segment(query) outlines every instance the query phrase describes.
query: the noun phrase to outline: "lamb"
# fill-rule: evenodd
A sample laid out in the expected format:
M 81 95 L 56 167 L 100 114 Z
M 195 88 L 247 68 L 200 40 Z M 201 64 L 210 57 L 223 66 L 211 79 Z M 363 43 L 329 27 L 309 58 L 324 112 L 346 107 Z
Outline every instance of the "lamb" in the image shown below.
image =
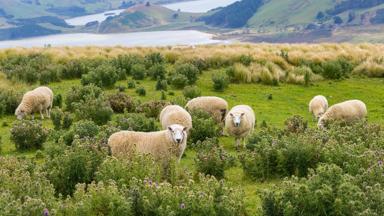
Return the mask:
M 112 156 L 122 157 L 126 157 L 133 153 L 146 154 L 150 154 L 156 159 L 165 159 L 169 158 L 174 155 L 180 160 L 186 148 L 187 138 L 187 128 L 181 125 L 175 124 L 170 126 L 166 130 L 155 132 L 145 132 L 123 131 L 118 132 L 111 135 L 108 140 L 108 145 L 110 148 Z
M 328 108 L 328 103 L 327 99 L 323 96 L 321 95 L 317 95 L 319 96 L 316 96 L 310 101 L 309 106 L 309 112 L 313 114 L 313 115 L 317 120 L 325 113 Z
M 323 115 L 319 120 L 318 123 L 318 128 L 320 129 L 324 129 L 325 125 L 328 121 L 335 120 L 339 120 L 343 121 L 350 122 L 357 120 L 360 120 L 366 117 L 367 113 L 367 109 L 365 103 L 359 100 L 351 100 L 336 104 L 330 107 Z
M 242 139 L 244 145 L 245 138 L 250 134 L 253 132 L 255 125 L 255 115 L 253 110 L 250 106 L 244 105 L 239 105 L 234 107 L 228 112 L 230 113 L 226 116 L 225 123 L 225 129 L 229 135 L 234 136 L 236 141 L 236 147 L 237 149 L 240 145 L 240 139 Z
M 29 114 L 33 115 L 32 116 L 32 119 L 34 119 L 34 113 L 39 112 L 41 116 L 41 119 L 44 119 L 43 111 L 47 113 L 46 114 L 48 118 L 50 117 L 50 113 L 53 105 L 53 93 L 51 89 L 47 87 L 42 86 L 35 89 L 31 91 L 26 92 L 23 97 L 21 102 L 17 108 L 15 112 L 15 114 L 20 121 L 22 119 Z
M 218 123 L 222 123 L 224 120 L 228 110 L 228 102 L 223 99 L 218 97 L 210 96 L 205 96 L 203 97 L 198 97 L 191 100 L 186 104 L 186 109 L 189 111 L 200 109 L 211 114 L 214 120 Z
M 190 114 L 183 108 L 177 105 L 171 105 L 167 106 L 161 111 L 160 116 L 160 122 L 164 130 L 169 126 L 174 124 L 178 124 L 183 126 L 187 128 L 187 132 L 188 131 L 192 128 L 192 118 Z

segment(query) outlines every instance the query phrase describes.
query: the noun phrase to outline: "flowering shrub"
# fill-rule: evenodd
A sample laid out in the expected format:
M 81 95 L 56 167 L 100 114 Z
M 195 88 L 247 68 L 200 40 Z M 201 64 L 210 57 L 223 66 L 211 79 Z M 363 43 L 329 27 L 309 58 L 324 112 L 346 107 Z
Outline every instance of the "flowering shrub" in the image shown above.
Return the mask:
M 188 143 L 193 146 L 195 144 L 199 141 L 203 141 L 208 138 L 213 138 L 218 136 L 220 132 L 220 128 L 219 127 L 209 114 L 201 110 L 195 110 L 191 113 L 192 119 L 193 127 L 190 131 L 190 133 L 188 139 Z
M 143 114 L 129 113 L 127 113 L 123 116 L 118 118 L 117 121 L 117 125 L 120 129 L 125 130 L 140 131 L 144 132 L 157 131 L 158 127 L 155 123 L 155 119 L 153 118 L 148 118 Z
M 131 97 L 123 93 L 118 93 L 116 94 L 110 95 L 108 98 L 110 105 L 113 111 L 117 113 L 122 113 L 126 110 L 128 112 L 133 112 L 135 108 L 138 104 L 138 102 Z
M 87 98 L 78 103 L 74 103 L 76 117 L 80 120 L 83 119 L 91 120 L 95 122 L 96 124 L 101 125 L 105 124 L 109 121 L 111 120 L 113 112 L 108 100 L 103 97 L 105 96 L 100 96 L 97 98 Z
M 43 143 L 46 141 L 48 134 L 48 130 L 44 128 L 43 127 L 41 123 L 34 121 L 24 120 L 20 120 L 22 121 L 16 121 L 13 125 L 10 131 L 11 135 L 10 139 L 14 142 L 17 150 L 24 150 L 37 149 L 41 148 Z
M 78 103 L 87 99 L 92 98 L 98 98 L 101 94 L 102 96 L 102 89 L 94 85 L 88 85 L 86 86 L 80 86 L 72 87 L 70 91 L 67 93 L 65 102 L 66 108 L 67 110 L 72 111 L 74 110 L 74 103 Z
M 170 103 L 166 101 L 156 100 L 152 100 L 154 101 L 149 101 L 141 104 L 136 108 L 136 112 L 140 113 L 144 113 L 147 117 L 157 118 L 159 115 L 162 109 L 168 105 L 170 105 Z
M 224 178 L 224 171 L 229 168 L 235 165 L 235 158 L 226 152 L 220 145 L 218 139 L 212 138 L 214 139 L 207 139 L 203 142 L 199 141 L 196 145 L 198 150 L 197 155 L 195 159 L 196 171 L 209 175 L 215 176 L 216 178 L 220 179 Z
M 51 119 L 54 126 L 55 130 L 67 129 L 72 125 L 73 119 L 69 113 L 68 112 L 64 112 L 60 109 L 58 108 L 54 108 L 51 112 Z
M 67 145 L 71 145 L 74 139 L 76 138 L 80 139 L 85 138 L 94 138 L 99 132 L 99 127 L 92 121 L 86 120 L 82 120 L 77 122 L 64 134 L 64 140 Z
M 93 84 L 99 87 L 104 87 L 109 88 L 113 87 L 119 78 L 119 77 L 122 72 L 118 69 L 109 64 L 103 64 L 98 67 L 94 69 L 92 69 L 89 73 L 85 74 L 82 75 L 81 81 L 82 85 L 86 85 Z

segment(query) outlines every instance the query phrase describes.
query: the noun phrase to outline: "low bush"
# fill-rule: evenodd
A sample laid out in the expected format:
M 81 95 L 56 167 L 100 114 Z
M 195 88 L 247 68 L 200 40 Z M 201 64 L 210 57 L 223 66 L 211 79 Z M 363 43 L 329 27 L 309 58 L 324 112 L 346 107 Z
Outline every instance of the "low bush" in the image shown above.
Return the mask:
M 195 84 L 198 79 L 199 71 L 194 65 L 187 63 L 183 63 L 185 64 L 179 64 L 175 65 L 175 73 L 179 75 L 183 75 L 187 80 L 187 84 L 190 85 L 191 85 Z
M 305 132 L 305 131 L 308 127 L 308 122 L 304 120 L 304 118 L 300 116 L 295 115 L 295 116 L 289 118 L 285 121 L 286 131 L 290 133 L 301 133 Z
M 85 100 L 78 103 L 75 103 L 75 114 L 77 118 L 77 119 L 81 120 L 82 119 L 86 119 L 94 121 L 96 124 L 101 125 L 105 124 L 109 121 L 110 121 L 112 117 L 113 111 L 108 101 L 103 97 L 105 96 L 100 96 L 97 98 L 86 98 Z
M 215 73 L 212 75 L 213 89 L 216 91 L 223 91 L 228 87 L 230 80 L 228 76 L 225 72 L 217 72 L 219 73 Z
M 378 60 L 370 59 L 368 60 L 363 62 L 353 69 L 352 73 L 355 75 L 361 76 L 374 77 L 384 77 L 384 65 L 382 61 L 383 60 Z
M 21 95 L 11 90 L 1 89 L 0 90 L 0 116 L 5 115 L 9 115 L 14 114 L 15 111 L 21 100 Z
M 66 107 L 67 110 L 72 111 L 74 110 L 74 103 L 78 103 L 90 98 L 98 98 L 101 94 L 102 96 L 102 89 L 94 85 L 90 85 L 86 86 L 79 86 L 73 87 L 67 92 L 66 97 L 65 103 Z
M 166 78 L 166 69 L 164 65 L 162 64 L 155 64 L 151 66 L 148 71 L 148 75 L 154 80 L 162 80 Z
M 205 140 L 205 139 L 217 137 L 220 133 L 220 129 L 219 127 L 209 114 L 203 111 L 199 110 L 196 110 L 191 113 L 192 119 L 193 128 L 190 131 L 190 133 L 188 139 L 188 145 L 193 146 L 199 141 L 201 142 Z
M 132 89 L 136 88 L 136 82 L 133 80 L 129 80 L 127 85 L 128 89 Z
M 146 89 L 143 87 L 139 87 L 136 89 L 136 93 L 140 96 L 146 96 Z
M 89 68 L 87 65 L 85 60 L 83 59 L 75 59 L 68 61 L 64 66 L 62 72 L 62 74 L 63 78 L 67 79 L 71 79 L 80 78 L 83 74 L 87 74 L 89 72 Z
M 162 109 L 167 106 L 171 104 L 170 103 L 166 101 L 156 100 L 152 100 L 154 101 L 149 101 L 141 104 L 136 108 L 136 112 L 146 114 L 144 115 L 148 117 L 157 118 L 158 117 Z
M 63 138 L 64 142 L 68 145 L 71 145 L 74 139 L 93 138 L 97 136 L 99 132 L 99 127 L 92 121 L 86 120 L 82 120 L 73 124 L 73 126 L 65 133 Z
M 43 144 L 46 140 L 48 135 L 48 130 L 44 128 L 40 122 L 26 120 L 22 120 L 20 121 L 16 121 L 13 125 L 10 131 L 11 135 L 10 138 L 15 144 L 17 150 L 26 150 L 37 149 L 41 148 Z
M 224 178 L 224 171 L 229 168 L 235 165 L 235 158 L 226 152 L 220 145 L 218 139 L 214 138 L 209 138 L 202 142 L 198 141 L 196 145 L 198 150 L 197 155 L 194 161 L 195 161 L 196 171 L 204 174 L 214 176 L 218 179 Z
M 63 98 L 61 94 L 55 94 L 53 100 L 53 107 L 57 107 L 62 108 L 63 100 Z
M 129 54 L 127 55 L 118 55 L 116 58 L 112 59 L 111 63 L 117 68 L 118 68 L 126 73 L 126 75 L 131 75 L 132 67 L 135 64 L 139 64 L 137 63 L 143 64 L 144 62 L 144 61 L 143 57 L 138 55 Z
M 190 99 L 191 99 L 201 96 L 201 92 L 200 88 L 199 88 L 196 86 L 186 86 L 183 90 L 183 94 L 185 98 Z
M 108 98 L 110 105 L 112 109 L 115 113 L 122 113 L 125 111 L 129 112 L 133 112 L 138 105 L 138 101 L 135 100 L 131 97 L 123 93 L 118 93 L 116 94 L 110 95 Z
M 58 108 L 54 108 L 51 112 L 51 120 L 54 126 L 55 131 L 56 130 L 67 129 L 72 125 L 73 119 L 71 115 L 67 112 L 63 112 L 62 110 Z
M 149 68 L 155 65 L 160 65 L 164 63 L 165 61 L 165 59 L 162 54 L 158 52 L 156 52 L 148 54 L 144 57 L 145 61 L 146 68 Z
M 146 69 L 144 65 L 140 64 L 134 64 L 131 69 L 131 74 L 133 79 L 136 80 L 143 80 L 146 76 Z
M 113 87 L 119 78 L 121 71 L 118 69 L 109 64 L 103 64 L 96 68 L 91 70 L 89 73 L 85 74 L 82 75 L 81 81 L 82 85 L 86 85 L 93 84 L 99 87 L 104 88 L 102 87 L 109 88 Z
M 296 177 L 284 181 L 281 187 L 265 191 L 262 197 L 263 211 L 263 215 L 335 215 L 339 214 L 346 215 L 382 215 L 384 212 L 384 208 L 382 204 L 384 194 L 384 190 L 380 184 L 371 184 L 368 182 L 362 185 L 359 182 L 360 179 L 344 173 L 340 167 L 332 164 L 328 164 L 317 167 L 316 171 L 312 170 L 307 178 L 300 179 Z M 383 167 L 380 172 L 383 173 Z
M 161 79 L 157 80 L 156 85 L 156 89 L 157 91 L 162 90 L 167 91 L 167 88 L 168 84 L 167 80 L 159 80 Z
M 170 82 L 169 80 L 169 82 L 173 85 L 172 86 L 178 89 L 181 89 L 185 87 L 188 83 L 188 79 L 185 75 L 181 74 L 174 74 L 169 77 Z
M 76 139 L 72 145 L 73 146 L 62 147 L 59 153 L 52 150 L 46 153 L 48 157 L 44 165 L 44 169 L 47 177 L 54 186 L 55 188 L 56 194 L 60 194 L 64 196 L 72 195 L 75 190 L 76 184 L 81 183 L 90 184 L 94 179 L 95 173 L 98 167 L 103 161 L 106 156 L 106 151 L 97 146 L 95 139 Z
M 353 70 L 354 66 L 350 61 L 344 58 L 340 58 L 336 60 L 327 61 L 322 63 L 321 66 L 322 67 L 321 72 L 323 77 L 329 79 L 340 79 L 347 78 Z
M 118 118 L 117 121 L 117 126 L 122 130 L 141 131 L 145 132 L 156 131 L 159 129 L 156 124 L 154 118 L 148 118 L 143 114 L 129 113 L 127 113 L 123 116 Z

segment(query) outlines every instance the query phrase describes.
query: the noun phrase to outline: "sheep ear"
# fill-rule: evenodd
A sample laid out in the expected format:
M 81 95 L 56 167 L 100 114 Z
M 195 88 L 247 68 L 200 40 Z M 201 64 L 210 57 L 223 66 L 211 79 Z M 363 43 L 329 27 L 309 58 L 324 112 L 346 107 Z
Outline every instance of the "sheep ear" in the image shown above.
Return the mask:
M 230 113 L 230 116 L 233 117 L 234 116 L 233 113 Z
M 183 131 L 187 131 L 187 129 L 189 128 L 185 127 L 184 126 Z
M 168 127 L 168 130 L 172 132 L 173 132 L 173 129 L 170 127 Z
M 241 116 L 244 116 L 245 114 L 246 113 L 241 113 Z

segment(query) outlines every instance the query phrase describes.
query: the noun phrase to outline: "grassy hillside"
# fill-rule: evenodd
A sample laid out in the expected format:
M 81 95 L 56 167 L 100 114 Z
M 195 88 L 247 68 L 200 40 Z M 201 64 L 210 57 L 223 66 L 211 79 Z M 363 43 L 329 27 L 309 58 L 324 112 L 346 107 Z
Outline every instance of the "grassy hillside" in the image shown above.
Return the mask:
M 143 103 L 155 100 L 159 101 L 165 94 L 166 100 L 184 105 L 186 101 L 183 95 L 185 90 L 175 87 L 173 78 L 182 70 L 175 70 L 180 65 L 199 68 L 202 72 L 197 75 L 198 79 L 194 85 L 201 91 L 201 95 L 216 95 L 225 99 L 229 102 L 230 107 L 240 104 L 248 104 L 255 110 L 257 121 L 256 134 L 263 129 L 261 125 L 266 125 L 276 132 L 284 128 L 286 119 L 294 115 L 299 115 L 308 122 L 309 128 L 316 130 L 316 123 L 308 110 L 308 102 L 314 96 L 320 94 L 326 96 L 331 104 L 350 99 L 359 99 L 365 102 L 368 108 L 368 122 L 384 126 L 384 87 L 384 67 L 379 50 L 383 49 L 383 45 L 364 44 L 359 45 L 341 44 L 301 45 L 273 45 L 269 44 L 255 45 L 244 44 L 227 46 L 201 46 L 194 48 L 125 48 L 121 47 L 109 48 L 90 47 L 82 48 L 12 49 L 0 51 L 0 60 L 1 64 L 0 81 L 1 87 L 21 93 L 41 85 L 38 80 L 48 86 L 65 101 L 72 88 L 81 88 L 87 74 L 109 71 L 103 79 L 107 80 L 123 70 L 127 74 L 111 86 L 102 88 L 102 92 L 108 96 L 121 93 Z M 315 138 L 328 140 L 339 134 L 339 139 L 348 143 L 347 156 L 342 154 L 342 149 L 327 149 L 337 146 L 342 147 L 343 143 L 321 143 L 322 147 L 327 148 L 321 154 L 337 154 L 333 163 L 329 161 L 332 157 L 322 158 L 323 162 L 329 164 L 345 165 L 345 172 L 350 172 L 347 165 L 353 161 L 366 170 L 365 166 L 377 163 L 377 157 L 381 158 L 381 153 L 375 149 L 374 159 L 369 155 L 361 154 L 361 148 L 373 148 L 377 143 L 373 141 L 368 145 L 359 147 L 359 142 L 372 139 L 359 137 L 365 134 L 361 131 L 350 131 L 346 128 L 336 132 L 315 132 L 317 137 L 310 137 L 312 132 L 296 134 L 289 138 L 292 148 L 276 150 L 273 143 L 271 147 L 259 147 L 258 150 L 272 155 L 277 150 L 282 161 L 286 156 L 293 161 L 278 162 L 291 166 L 302 165 L 316 168 L 318 161 L 317 157 L 308 159 L 299 157 L 301 155 L 310 155 L 314 149 L 307 149 L 308 145 L 320 145 Z M 245 192 L 244 203 L 247 215 L 260 215 L 266 212 L 266 199 L 262 191 L 277 188 L 279 192 L 286 189 L 282 184 L 283 178 L 289 174 L 278 175 L 276 170 L 269 170 L 276 177 L 251 178 L 239 161 L 242 155 L 252 158 L 247 150 L 236 151 L 233 137 L 219 136 L 220 146 L 237 160 L 236 164 L 225 171 L 225 182 L 229 183 L 234 195 L 238 187 Z M 0 117 L 1 155 L 0 159 L 9 159 L 13 156 L 25 156 L 37 163 L 41 169 L 48 169 L 50 175 L 56 175 L 51 166 L 71 166 L 71 164 L 61 164 L 59 155 L 74 151 L 77 155 L 81 153 L 81 149 L 73 149 L 75 144 L 66 147 L 66 151 L 59 149 L 69 129 L 55 130 L 50 119 L 41 120 L 43 128 L 50 129 L 49 141 L 45 142 L 41 150 L 17 150 L 11 138 L 11 129 L 17 121 L 12 111 Z M 194 174 L 196 182 L 197 160 L 200 151 L 188 145 L 186 155 L 176 167 L 188 170 Z M 300 82 L 292 85 L 287 78 L 291 74 L 300 73 L 314 71 L 323 79 L 313 80 L 307 85 Z M 159 65 L 165 66 L 165 80 L 169 83 L 165 93 L 156 90 L 157 80 L 152 78 L 153 71 L 157 71 Z M 216 91 L 213 87 L 212 77 L 227 72 L 234 80 L 222 91 Z M 348 73 L 340 79 L 327 78 L 326 75 L 334 77 L 331 73 L 340 71 L 333 69 L 342 66 L 338 64 L 351 66 Z M 112 127 L 117 125 L 118 119 L 126 115 L 115 112 L 108 124 L 103 125 L 100 131 L 105 132 Z M 83 116 L 76 114 L 76 110 L 70 111 L 65 103 L 61 110 L 67 111 L 77 123 Z M 147 71 L 143 79 L 133 80 L 137 87 L 129 89 L 127 83 L 132 83 L 133 78 L 143 71 Z M 379 144 L 383 137 L 376 127 L 372 126 L 376 140 Z M 306 137 L 311 140 L 299 144 L 300 148 L 295 148 L 298 137 Z M 68 158 L 74 157 L 73 162 L 75 167 L 76 160 L 82 161 L 86 156 L 75 157 L 69 154 Z M 48 154 L 56 154 L 54 158 L 56 165 L 47 160 Z M 145 96 L 139 96 L 137 91 L 142 86 L 146 91 Z M 246 76 L 253 76 L 262 73 L 258 80 L 248 80 Z M 338 163 L 337 159 L 344 155 L 349 162 Z M 315 204 L 321 204 L 324 197 L 321 192 Z M 141 208 L 156 208 L 161 202 Z M 79 176 L 85 170 L 78 170 L 72 175 Z M 59 186 L 55 183 L 56 190 L 64 190 L 63 186 Z M 351 200 L 356 197 L 344 196 L 343 200 Z M 187 175 L 186 171 L 180 178 L 184 181 Z M 354 156 L 360 160 L 367 158 L 361 165 Z M 383 190 L 379 188 L 372 193 L 377 194 Z M 104 206 L 97 210 L 104 211 L 109 207 Z M 278 73 L 284 73 L 284 77 L 276 77 Z M 52 210 L 56 208 L 52 203 L 48 208 Z M 0 169 L 11 169 L 8 164 Z M 327 211 L 333 211 L 336 207 L 331 206 Z M 15 181 L 0 186 L 7 187 Z M 278 79 L 273 83 L 269 83 L 270 79 Z M 350 154 L 352 146 L 358 146 Z M 62 208 L 58 208 L 54 211 L 63 212 Z M 37 210 L 42 211 L 41 206 L 36 206 Z M 55 142 L 58 135 L 63 137 Z M 292 204 L 300 210 L 300 205 Z M 95 201 L 92 206 L 101 204 Z M 154 124 L 159 125 L 157 117 Z M 190 202 L 183 197 L 181 201 Z M 380 182 L 372 177 L 371 181 Z M 166 202 L 170 198 L 162 197 Z M 175 211 L 180 208 L 178 202 Z M 4 101 L 4 97 L 0 96 L 0 100 Z M 349 137 L 350 133 L 357 137 Z M 320 183 L 329 184 L 325 180 Z M 57 202 L 65 202 L 59 198 Z M 264 159 L 257 161 L 262 164 Z M 319 68 L 327 69 L 321 72 Z M 280 139 L 285 139 L 281 133 Z M 332 195 L 327 194 L 327 200 Z M 110 202 L 116 199 L 106 199 Z M 80 198 L 85 202 L 86 198 Z

